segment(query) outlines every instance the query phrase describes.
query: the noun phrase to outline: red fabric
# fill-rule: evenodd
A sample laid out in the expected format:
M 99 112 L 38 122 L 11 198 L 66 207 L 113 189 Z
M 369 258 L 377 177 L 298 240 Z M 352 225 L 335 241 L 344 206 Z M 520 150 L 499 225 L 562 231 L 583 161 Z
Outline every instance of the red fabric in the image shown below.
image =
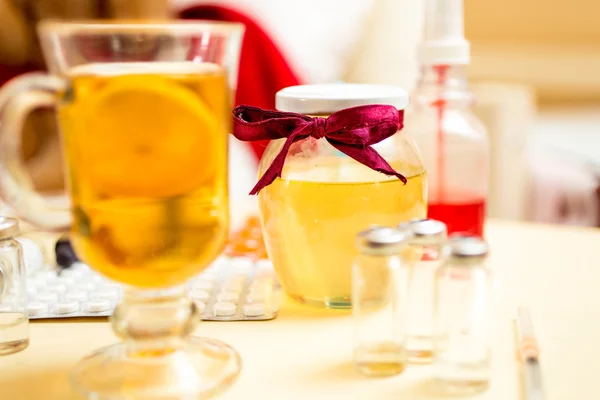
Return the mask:
M 286 87 L 300 84 L 300 80 L 294 72 L 278 48 L 259 24 L 248 16 L 240 12 L 224 7 L 211 5 L 193 6 L 183 11 L 181 17 L 187 19 L 203 19 L 243 23 L 246 28 L 241 55 L 238 84 L 235 105 L 247 104 L 265 109 L 275 109 L 275 96 L 276 92 Z M 257 157 L 261 157 L 268 141 L 259 141 L 250 143 Z
M 395 171 L 371 145 L 378 143 L 394 134 L 403 127 L 404 111 L 388 105 L 366 105 L 344 109 L 332 114 L 328 118 L 312 117 L 294 113 L 265 110 L 249 106 L 237 106 L 233 112 L 234 121 L 233 135 L 240 140 L 253 142 L 257 140 L 287 138 L 279 153 L 249 194 L 253 195 L 258 194 L 260 190 L 270 184 L 281 175 L 286 157 L 292 143 L 308 138 L 325 138 L 331 146 L 364 165 L 383 174 L 395 176 L 406 184 L 406 178 Z
M 7 82 L 18 75 L 36 70 L 36 68 L 29 66 L 17 66 L 1 65 L 0 63 L 0 86 Z

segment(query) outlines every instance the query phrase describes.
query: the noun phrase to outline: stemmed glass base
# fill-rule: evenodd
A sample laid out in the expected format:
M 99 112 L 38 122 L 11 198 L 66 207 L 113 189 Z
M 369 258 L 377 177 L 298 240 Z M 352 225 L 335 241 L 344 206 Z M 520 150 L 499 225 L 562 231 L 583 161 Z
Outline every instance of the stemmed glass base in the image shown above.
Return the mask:
M 125 338 L 124 342 L 100 350 L 81 360 L 72 372 L 71 381 L 77 391 L 88 398 L 100 400 L 127 399 L 158 399 L 162 400 L 201 399 L 210 398 L 232 386 L 239 374 L 242 365 L 238 353 L 231 347 L 217 340 L 189 336 L 199 319 L 197 307 L 178 292 L 174 295 L 164 294 L 157 295 L 140 292 L 129 293 L 113 315 L 112 321 L 115 332 Z
M 103 349 L 82 360 L 76 367 L 72 374 L 72 381 L 76 389 L 88 398 L 101 400 L 116 399 L 159 399 L 163 400 L 200 399 L 209 398 L 225 390 L 235 382 L 240 370 L 240 358 L 234 349 L 219 341 L 202 338 L 190 338 L 178 349 L 168 354 L 156 355 L 128 355 L 127 344 L 118 344 Z

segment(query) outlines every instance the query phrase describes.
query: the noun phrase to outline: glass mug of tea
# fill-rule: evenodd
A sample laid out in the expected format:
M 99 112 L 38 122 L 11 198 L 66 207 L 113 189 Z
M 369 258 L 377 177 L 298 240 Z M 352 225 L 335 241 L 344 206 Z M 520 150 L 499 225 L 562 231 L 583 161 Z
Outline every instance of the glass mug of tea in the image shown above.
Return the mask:
M 92 354 L 77 365 L 72 375 L 72 383 L 82 394 L 95 398 L 203 398 L 222 391 L 235 381 L 240 369 L 240 360 L 235 350 L 219 341 L 189 337 L 199 319 L 199 311 L 184 293 L 186 281 L 206 268 L 222 252 L 228 232 L 227 150 L 232 95 L 235 90 L 243 28 L 240 24 L 204 22 L 142 23 L 96 21 L 65 23 L 48 21 L 39 26 L 40 43 L 51 74 L 29 73 L 13 80 L 0 90 L 1 125 L 0 130 L 0 185 L 3 197 L 23 219 L 47 228 L 70 228 L 72 241 L 79 257 L 100 273 L 127 286 L 125 297 L 112 316 L 113 329 L 125 341 Z M 20 133 L 25 116 L 37 107 L 56 106 L 61 133 L 70 202 L 68 209 L 53 208 L 33 191 L 19 159 Z

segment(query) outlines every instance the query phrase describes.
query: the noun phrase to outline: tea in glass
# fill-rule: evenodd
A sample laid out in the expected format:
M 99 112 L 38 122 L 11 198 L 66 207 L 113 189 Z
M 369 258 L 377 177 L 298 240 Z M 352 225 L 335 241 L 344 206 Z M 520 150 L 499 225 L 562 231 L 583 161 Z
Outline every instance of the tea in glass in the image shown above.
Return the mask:
M 125 65 L 89 65 L 74 69 L 71 79 L 71 90 L 65 93 L 59 110 L 70 180 L 73 216 L 72 237 L 77 254 L 104 275 L 121 282 L 142 287 L 170 287 L 184 282 L 207 266 L 220 252 L 226 238 L 228 225 L 227 194 L 227 136 L 229 125 L 229 91 L 224 71 L 214 64 L 137 63 Z

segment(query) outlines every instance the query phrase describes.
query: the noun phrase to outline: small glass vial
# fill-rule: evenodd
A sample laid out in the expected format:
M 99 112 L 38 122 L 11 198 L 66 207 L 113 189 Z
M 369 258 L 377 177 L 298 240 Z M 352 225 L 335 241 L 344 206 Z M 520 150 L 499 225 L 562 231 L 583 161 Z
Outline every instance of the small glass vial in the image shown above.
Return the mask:
M 370 376 L 387 376 L 399 374 L 404 370 L 407 361 L 405 328 L 406 322 L 406 309 L 408 290 L 409 271 L 399 255 L 411 234 L 406 231 L 390 228 L 375 227 L 360 233 L 357 237 L 357 246 L 359 253 L 352 270 L 352 303 L 355 332 L 354 363 L 360 373 Z
M 406 261 L 409 265 L 410 269 L 407 341 L 408 358 L 409 362 L 422 364 L 432 362 L 434 349 L 433 338 L 434 292 L 435 273 L 443 261 L 443 251 L 447 237 L 445 224 L 439 221 L 431 219 L 413 221 L 400 225 L 398 229 L 410 229 L 412 234 L 407 251 L 409 257 Z
M 484 263 L 489 250 L 487 243 L 479 237 L 452 237 L 448 244 L 449 255 L 446 262 L 436 271 L 435 284 L 435 311 L 434 318 L 435 342 L 434 378 L 443 392 L 455 394 L 470 394 L 484 391 L 488 388 L 491 372 L 490 322 L 492 283 L 491 276 Z
M 21 245 L 14 238 L 20 234 L 17 219 L 0 217 L 0 356 L 14 353 L 24 349 L 29 345 L 29 338 L 27 309 L 26 274 Z

